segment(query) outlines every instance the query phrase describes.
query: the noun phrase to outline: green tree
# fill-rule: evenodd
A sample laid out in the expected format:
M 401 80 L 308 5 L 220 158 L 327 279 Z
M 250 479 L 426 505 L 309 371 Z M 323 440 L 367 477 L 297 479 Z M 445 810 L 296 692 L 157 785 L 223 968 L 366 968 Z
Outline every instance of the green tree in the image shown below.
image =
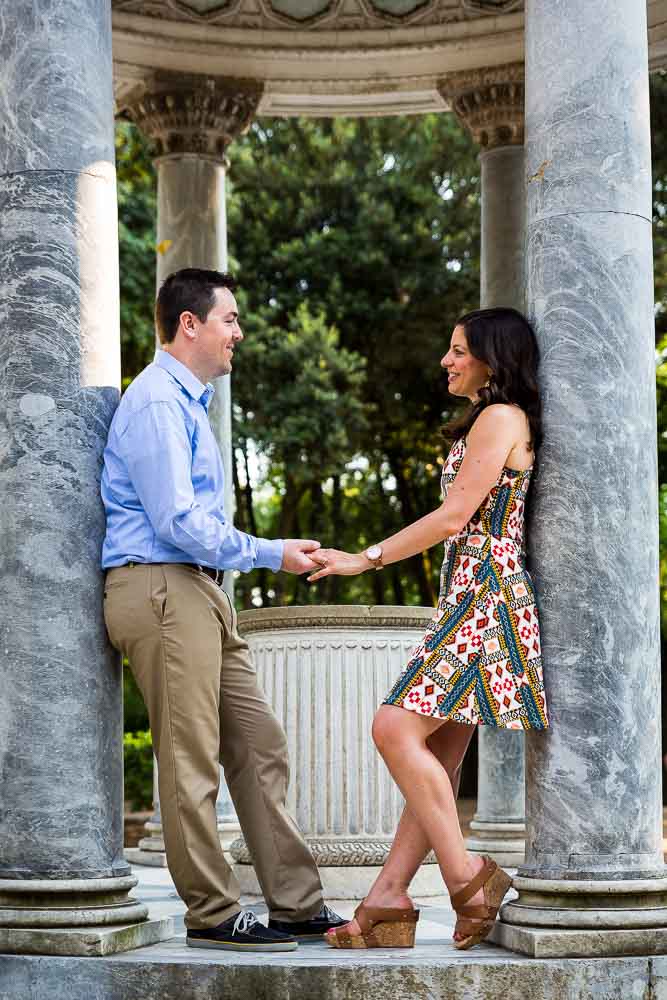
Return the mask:
M 234 384 L 235 438 L 245 474 L 244 490 L 238 472 L 235 478 L 237 523 L 248 530 L 257 529 L 252 497 L 248 489 L 248 452 L 251 447 L 259 450 L 268 466 L 268 478 L 278 492 L 284 492 L 275 533 L 280 537 L 319 536 L 325 529 L 325 483 L 340 476 L 363 443 L 370 409 L 363 399 L 364 360 L 356 354 L 341 347 L 337 330 L 325 324 L 323 315 L 312 316 L 306 303 L 302 302 L 290 318 L 287 329 L 275 327 L 260 314 L 249 313 L 247 341 L 240 352 Z M 265 572 L 260 577 L 263 603 L 269 598 Z M 301 519 L 301 502 L 307 495 L 309 507 L 307 519 Z M 280 597 L 284 576 L 274 582 Z M 300 586 L 304 599 L 308 600 L 308 587 Z
M 228 214 L 230 243 L 248 299 L 262 320 L 279 329 L 287 329 L 302 301 L 339 331 L 340 345 L 366 358 L 366 377 L 363 387 L 368 426 L 360 447 L 366 466 L 340 478 L 326 498 L 327 521 L 337 527 L 324 541 L 353 548 L 397 529 L 437 504 L 438 490 L 434 475 L 442 445 L 437 432 L 448 404 L 439 361 L 459 312 L 479 304 L 479 229 L 478 164 L 473 145 L 452 116 L 427 115 L 421 118 L 299 121 L 260 120 L 233 149 Z M 433 603 L 437 567 L 417 556 L 407 565 L 391 569 L 391 600 Z M 364 520 L 373 507 L 355 508 L 358 474 L 366 475 L 380 507 L 373 522 Z M 252 400 L 256 371 L 238 364 L 233 393 Z M 287 481 L 275 481 L 283 499 L 272 526 L 275 530 L 296 511 Z M 360 583 L 344 580 L 338 597 L 358 600 Z M 361 584 L 368 601 L 378 597 L 378 580 Z M 302 497 L 301 523 L 308 523 L 310 497 Z M 341 458 L 353 461 L 356 448 L 351 440 Z M 290 476 L 289 461 L 281 472 Z

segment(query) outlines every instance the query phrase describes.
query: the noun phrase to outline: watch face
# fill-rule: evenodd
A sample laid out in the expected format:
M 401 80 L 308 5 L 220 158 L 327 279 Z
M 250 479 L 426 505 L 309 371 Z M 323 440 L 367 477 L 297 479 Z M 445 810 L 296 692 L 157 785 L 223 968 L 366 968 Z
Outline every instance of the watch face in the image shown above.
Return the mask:
M 376 560 L 381 558 L 382 553 L 382 549 L 380 545 L 373 545 L 366 550 L 366 554 L 368 558 L 372 561 Z

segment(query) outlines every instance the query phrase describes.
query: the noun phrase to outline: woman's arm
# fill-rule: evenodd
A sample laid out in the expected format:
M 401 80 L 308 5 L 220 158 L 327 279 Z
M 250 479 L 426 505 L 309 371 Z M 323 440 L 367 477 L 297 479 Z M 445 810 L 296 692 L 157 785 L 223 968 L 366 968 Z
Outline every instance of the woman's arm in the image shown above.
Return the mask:
M 383 566 L 411 557 L 425 550 L 462 530 L 496 483 L 511 451 L 525 430 L 525 417 L 520 409 L 504 404 L 493 404 L 483 410 L 468 434 L 465 454 L 460 470 L 449 487 L 446 499 L 438 508 L 381 542 Z M 332 549 L 322 549 L 311 554 L 311 558 L 323 567 L 307 579 L 314 581 L 330 574 L 353 575 L 370 568 L 372 564 L 363 553 L 356 554 L 342 553 Z

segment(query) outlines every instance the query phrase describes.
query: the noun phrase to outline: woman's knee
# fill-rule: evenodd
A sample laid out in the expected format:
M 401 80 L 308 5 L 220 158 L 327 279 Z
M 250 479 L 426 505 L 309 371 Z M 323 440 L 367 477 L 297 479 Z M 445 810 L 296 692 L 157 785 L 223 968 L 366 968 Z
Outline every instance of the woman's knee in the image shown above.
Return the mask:
M 373 720 L 371 733 L 373 741 L 380 754 L 384 756 L 384 753 L 388 747 L 395 743 L 398 736 L 398 725 L 392 714 L 385 711 L 383 706 L 376 713 Z

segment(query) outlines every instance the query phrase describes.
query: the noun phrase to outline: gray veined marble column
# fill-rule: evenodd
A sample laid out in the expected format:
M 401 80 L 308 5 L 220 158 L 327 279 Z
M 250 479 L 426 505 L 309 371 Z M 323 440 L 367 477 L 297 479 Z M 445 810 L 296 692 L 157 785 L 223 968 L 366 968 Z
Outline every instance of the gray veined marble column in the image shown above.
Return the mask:
M 0 313 L 4 335 L 0 343 L 0 437 L 2 441 L 0 525 L 0 803 L 0 952 L 99 954 L 157 940 L 165 924 L 145 921 L 148 909 L 127 894 L 136 883 L 122 854 L 122 704 L 120 665 L 106 638 L 102 614 L 103 582 L 99 561 L 105 522 L 99 494 L 101 458 L 109 423 L 120 394 L 116 197 L 114 162 L 110 10 L 103 0 L 17 1 L 3 5 L 0 27 Z
M 201 267 L 225 271 L 228 265 L 225 192 L 226 150 L 232 140 L 249 126 L 261 95 L 261 86 L 253 82 L 183 74 L 157 73 L 139 92 L 128 96 L 125 112 L 154 142 L 158 177 L 157 256 L 157 287 L 168 275 L 181 267 Z M 210 408 L 210 418 L 222 455 L 225 472 L 225 509 L 231 519 L 234 510 L 230 375 L 216 380 L 216 392 Z M 148 836 L 140 840 L 139 849 L 126 852 L 134 863 L 165 864 L 158 786 L 155 781 L 155 812 L 146 826 Z M 241 831 L 225 780 L 222 776 L 216 807 L 221 841 L 226 850 Z M 224 588 L 233 599 L 233 574 L 225 573 Z
M 528 0 L 526 7 L 527 299 L 541 345 L 545 427 L 530 538 L 541 612 L 546 689 L 552 729 L 527 735 L 527 856 L 515 884 L 519 897 L 503 907 L 495 939 L 510 947 L 539 956 L 664 953 L 667 943 L 667 881 L 662 852 L 656 435 L 651 230 L 651 198 L 646 9 L 632 0 L 553 0 Z
M 523 310 L 525 297 L 525 201 L 524 130 L 524 64 L 508 64 L 483 70 L 451 74 L 441 81 L 440 87 L 458 118 L 469 130 L 480 147 L 481 188 L 481 307 L 509 306 Z M 525 859 L 525 778 L 523 733 L 480 726 L 478 730 L 478 790 L 477 809 L 471 824 L 472 834 L 466 844 L 471 851 L 492 856 L 502 865 L 515 867 Z

